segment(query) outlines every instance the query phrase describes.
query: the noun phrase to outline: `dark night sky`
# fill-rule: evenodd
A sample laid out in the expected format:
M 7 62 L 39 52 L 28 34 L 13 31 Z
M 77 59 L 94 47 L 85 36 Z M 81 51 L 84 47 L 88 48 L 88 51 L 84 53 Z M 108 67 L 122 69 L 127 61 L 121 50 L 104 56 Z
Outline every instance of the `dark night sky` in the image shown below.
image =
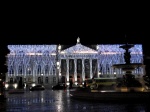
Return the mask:
M 27 11 L 27 7 L 21 6 L 15 9 L 15 6 L 11 7 L 8 4 L 3 10 L 1 14 L 1 21 L 0 28 L 1 26 L 0 35 L 0 71 L 3 71 L 5 59 L 5 55 L 8 53 L 7 46 L 9 44 L 59 44 L 71 46 L 76 44 L 76 40 L 79 35 L 82 45 L 101 44 L 116 44 L 125 43 L 125 35 L 126 35 L 128 43 L 138 44 L 143 44 L 144 55 L 150 55 L 149 46 L 150 48 L 149 39 L 150 36 L 149 31 L 149 17 L 144 9 L 143 10 L 131 7 L 135 10 L 127 11 L 125 6 L 122 10 L 110 10 L 106 11 L 105 9 L 97 7 L 90 7 L 84 4 L 85 6 L 84 8 L 83 5 L 77 7 L 77 5 L 73 6 L 65 7 L 59 7 L 60 5 L 52 9 L 51 6 L 45 7 L 46 6 L 39 7 L 39 5 L 33 7 L 29 6 Z

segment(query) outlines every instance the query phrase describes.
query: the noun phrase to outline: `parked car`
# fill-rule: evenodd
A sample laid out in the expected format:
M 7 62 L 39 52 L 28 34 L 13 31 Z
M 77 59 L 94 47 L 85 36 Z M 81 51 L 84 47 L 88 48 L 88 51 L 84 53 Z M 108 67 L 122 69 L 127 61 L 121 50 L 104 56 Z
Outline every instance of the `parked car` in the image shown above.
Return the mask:
M 45 90 L 45 87 L 42 85 L 37 85 L 29 88 L 30 91 L 37 90 Z
M 60 83 L 54 86 L 52 86 L 52 89 L 55 90 L 61 90 L 66 89 L 66 85 L 62 83 Z

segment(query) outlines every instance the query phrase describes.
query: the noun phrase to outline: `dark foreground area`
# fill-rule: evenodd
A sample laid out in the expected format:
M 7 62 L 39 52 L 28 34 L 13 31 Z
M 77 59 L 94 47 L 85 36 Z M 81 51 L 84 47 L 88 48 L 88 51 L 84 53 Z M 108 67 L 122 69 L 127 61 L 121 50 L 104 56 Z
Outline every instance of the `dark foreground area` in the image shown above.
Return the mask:
M 133 102 L 128 101 L 126 102 L 120 100 L 119 102 L 115 102 L 107 101 L 108 102 L 102 101 L 99 102 L 95 101 L 90 101 L 75 99 L 70 98 L 70 94 L 71 90 L 44 90 L 42 91 L 25 91 L 24 93 L 20 94 L 10 94 L 7 92 L 6 91 L 6 96 L 7 98 L 5 102 L 0 102 L 0 112 L 128 112 L 149 112 L 150 110 L 149 104 L 145 101 Z

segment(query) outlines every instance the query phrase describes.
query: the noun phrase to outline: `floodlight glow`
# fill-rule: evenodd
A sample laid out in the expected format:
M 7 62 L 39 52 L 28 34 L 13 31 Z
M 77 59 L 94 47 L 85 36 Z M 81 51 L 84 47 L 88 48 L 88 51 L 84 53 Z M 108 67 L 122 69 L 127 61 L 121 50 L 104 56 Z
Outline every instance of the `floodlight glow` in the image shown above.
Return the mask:
M 67 82 L 66 85 L 69 85 L 69 82 Z
M 18 85 L 16 83 L 12 85 L 14 86 L 15 90 L 16 89 Z
M 59 76 L 61 76 L 61 73 L 59 73 Z
M 57 62 L 57 66 L 59 66 L 59 64 L 61 63 Z
M 107 92 L 105 91 L 100 91 L 103 92 Z
M 9 85 L 7 84 L 5 84 L 5 88 L 7 89 Z
M 33 83 L 32 86 L 33 88 L 35 85 L 35 83 Z
M 79 83 L 75 82 L 75 86 L 76 85 Z

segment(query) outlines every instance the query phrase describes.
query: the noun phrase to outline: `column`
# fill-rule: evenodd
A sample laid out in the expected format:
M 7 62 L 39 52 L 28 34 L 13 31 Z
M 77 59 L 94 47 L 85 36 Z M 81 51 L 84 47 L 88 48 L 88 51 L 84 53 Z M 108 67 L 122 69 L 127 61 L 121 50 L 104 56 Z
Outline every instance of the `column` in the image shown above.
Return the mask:
M 97 76 L 99 79 L 99 60 L 97 58 Z
M 94 77 L 93 76 L 92 69 L 92 59 L 90 57 L 89 61 L 90 59 L 90 78 Z
M 74 76 L 75 84 L 77 84 L 77 59 L 74 59 Z
M 59 70 L 59 81 L 62 82 L 61 80 L 62 76 L 61 71 L 61 60 L 60 58 Z
M 69 85 L 69 59 L 66 59 L 67 67 L 66 77 L 67 81 L 67 85 Z
M 14 73 L 13 78 L 16 76 L 17 76 L 17 65 L 15 65 Z
M 82 59 L 82 79 L 83 83 L 85 79 L 85 71 L 84 60 L 86 59 Z
M 32 66 L 31 69 L 31 74 L 33 79 L 32 80 L 34 84 L 36 80 L 34 70 L 35 66 L 34 65 L 30 65 Z M 33 64 L 33 63 L 32 62 L 32 64 Z
M 37 71 L 37 66 L 35 65 L 33 69 L 34 70 L 35 80 L 35 84 L 38 84 L 38 80 Z

